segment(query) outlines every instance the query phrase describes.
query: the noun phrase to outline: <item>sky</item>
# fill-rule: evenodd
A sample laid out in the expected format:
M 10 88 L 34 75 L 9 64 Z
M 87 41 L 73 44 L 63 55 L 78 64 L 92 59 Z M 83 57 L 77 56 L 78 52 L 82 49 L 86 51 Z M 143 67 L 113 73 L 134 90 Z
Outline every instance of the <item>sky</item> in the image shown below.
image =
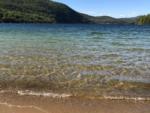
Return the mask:
M 54 0 L 56 1 L 64 3 L 68 5 L 72 8 L 79 12 L 84 13 L 95 16 L 102 16 L 106 15 L 118 18 L 123 17 L 132 17 L 136 16 L 150 13 L 150 0 Z

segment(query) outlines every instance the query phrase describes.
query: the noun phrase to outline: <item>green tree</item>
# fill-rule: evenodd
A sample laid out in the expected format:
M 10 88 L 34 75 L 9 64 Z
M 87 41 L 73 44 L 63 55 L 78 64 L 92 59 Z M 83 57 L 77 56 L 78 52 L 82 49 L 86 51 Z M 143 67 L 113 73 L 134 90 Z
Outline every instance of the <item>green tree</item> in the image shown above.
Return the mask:
M 149 15 L 145 15 L 140 17 L 139 18 L 137 22 L 137 24 L 142 25 L 143 25 L 147 24 L 145 25 L 150 24 L 150 13 Z

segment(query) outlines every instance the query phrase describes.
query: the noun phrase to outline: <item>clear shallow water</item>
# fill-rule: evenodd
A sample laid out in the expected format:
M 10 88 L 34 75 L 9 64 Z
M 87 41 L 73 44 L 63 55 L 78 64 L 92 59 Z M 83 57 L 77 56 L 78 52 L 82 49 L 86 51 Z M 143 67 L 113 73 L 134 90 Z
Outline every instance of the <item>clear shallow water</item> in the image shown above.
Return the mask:
M 3 89 L 7 88 L 41 90 L 50 90 L 60 92 L 70 92 L 77 95 L 93 96 L 108 95 L 117 95 L 140 96 L 150 96 L 150 26 L 136 26 L 132 25 L 128 26 L 124 25 L 123 26 L 119 25 L 64 25 L 36 24 L 0 24 L 0 85 Z

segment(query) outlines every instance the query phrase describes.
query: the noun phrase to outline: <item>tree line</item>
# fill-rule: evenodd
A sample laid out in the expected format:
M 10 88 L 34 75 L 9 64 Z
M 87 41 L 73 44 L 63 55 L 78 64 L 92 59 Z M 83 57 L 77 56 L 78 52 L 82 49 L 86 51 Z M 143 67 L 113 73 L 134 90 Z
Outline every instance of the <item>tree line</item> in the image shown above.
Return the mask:
M 146 15 L 139 17 L 138 22 L 137 22 L 139 25 L 150 24 L 150 14 L 148 15 Z

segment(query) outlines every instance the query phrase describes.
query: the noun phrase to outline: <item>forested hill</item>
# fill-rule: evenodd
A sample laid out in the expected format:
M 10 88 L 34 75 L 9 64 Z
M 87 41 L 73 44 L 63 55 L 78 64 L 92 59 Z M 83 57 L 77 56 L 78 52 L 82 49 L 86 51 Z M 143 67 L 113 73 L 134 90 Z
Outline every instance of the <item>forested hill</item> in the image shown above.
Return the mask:
M 140 20 L 139 18 L 137 22 L 137 18 L 123 18 L 119 19 L 110 17 L 108 16 L 104 16 L 94 17 L 89 15 L 83 14 L 80 13 L 76 11 L 64 4 L 52 1 L 53 0 L 0 0 L 0 22 L 12 22 L 23 23 L 21 22 L 28 23 L 86 23 L 105 24 L 137 24 L 135 23 L 141 24 L 148 23 L 147 18 L 149 18 L 149 16 L 140 17 Z M 146 18 L 146 20 L 144 19 L 142 18 Z
M 48 0 L 0 0 L 0 21 L 3 22 L 37 22 L 60 23 L 84 23 L 89 21 L 83 17 L 83 16 L 67 6 L 61 3 L 56 2 Z
M 150 14 L 148 15 L 147 15 L 139 17 L 138 22 L 136 22 L 140 25 L 150 25 Z

